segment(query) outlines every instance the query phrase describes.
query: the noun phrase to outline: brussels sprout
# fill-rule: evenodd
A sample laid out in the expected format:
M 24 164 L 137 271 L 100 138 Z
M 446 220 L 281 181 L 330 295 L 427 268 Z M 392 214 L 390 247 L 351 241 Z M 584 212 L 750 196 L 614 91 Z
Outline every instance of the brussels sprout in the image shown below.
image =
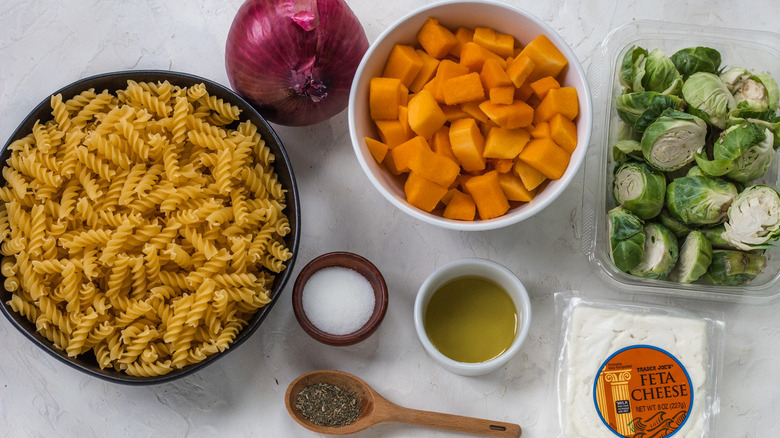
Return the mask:
M 780 90 L 776 81 L 770 76 L 763 74 L 753 74 L 744 68 L 734 67 L 720 75 L 721 79 L 733 95 L 738 108 L 743 108 L 758 111 L 768 110 L 775 112 L 780 102 Z
M 642 85 L 642 80 L 645 74 L 645 63 L 648 53 L 646 50 L 638 46 L 632 46 L 624 56 L 620 70 L 619 81 L 629 92 L 634 91 L 645 91 Z
M 671 109 L 666 109 L 659 117 L 648 126 L 643 135 L 641 142 L 643 155 L 648 164 L 662 171 L 672 171 L 683 167 L 694 160 L 694 154 L 704 146 L 707 133 L 707 126 L 703 120 L 695 116 Z
M 722 224 L 717 226 L 708 228 L 701 228 L 700 230 L 703 234 L 710 242 L 714 248 L 725 249 L 730 249 L 735 250 L 737 249 L 722 237 L 722 236 L 725 231 L 725 226 Z
M 758 111 L 754 111 L 746 109 L 738 109 L 733 111 L 729 115 L 729 126 L 738 125 L 746 122 L 755 124 L 770 131 L 773 136 L 773 147 L 776 151 L 780 146 L 780 117 L 776 115 L 774 110 Z
M 728 210 L 738 193 L 736 187 L 731 183 L 719 178 L 704 176 L 686 176 L 674 180 L 667 186 L 666 205 L 671 215 L 675 218 L 689 225 L 709 225 L 718 224 L 724 221 Z
M 637 140 L 619 140 L 613 147 L 613 158 L 615 162 L 623 162 L 629 159 L 629 157 L 639 159 L 639 160 L 643 159 L 641 145 Z
M 747 188 L 738 195 L 728 209 L 728 220 L 725 224 L 725 230 L 722 235 L 724 239 L 736 248 L 741 250 L 764 249 L 772 246 L 769 242 L 780 239 L 780 196 L 776 190 L 764 185 L 754 185 Z
M 614 172 L 613 195 L 616 203 L 623 206 L 642 219 L 647 219 L 657 216 L 663 207 L 666 188 L 666 180 L 664 174 L 642 162 L 625 162 L 615 168 Z
M 734 97 L 720 78 L 714 74 L 703 72 L 692 74 L 683 84 L 682 89 L 682 93 L 684 100 L 689 104 L 688 111 L 704 120 L 708 123 L 721 129 L 725 129 L 727 126 L 729 112 L 737 107 Z
M 721 55 L 717 50 L 706 47 L 694 47 L 680 50 L 672 55 L 670 58 L 674 64 L 679 73 L 686 79 L 691 75 L 695 73 L 702 72 L 717 74 L 721 63 Z
M 774 136 L 769 129 L 765 129 L 765 139 L 751 146 L 741 155 L 734 161 L 733 169 L 726 174 L 726 177 L 742 183 L 746 183 L 762 177 L 766 174 L 770 166 L 775 155 L 775 151 L 773 147 Z
M 659 49 L 654 49 L 648 55 L 645 62 L 645 74 L 642 80 L 642 85 L 646 91 L 655 91 L 664 94 L 674 95 L 679 94 L 683 83 L 682 76 L 677 70 L 672 60 L 668 57 Z
M 772 139 L 765 145 L 759 144 L 766 140 L 765 130 L 752 123 L 746 122 L 738 125 L 733 125 L 723 132 L 713 146 L 712 150 L 713 160 L 709 160 L 703 150 L 696 154 L 695 159 L 698 165 L 704 173 L 714 176 L 720 176 L 733 173 L 735 181 L 746 182 L 761 176 L 766 173 L 774 153 L 772 146 Z M 735 171 L 739 159 L 750 149 L 755 146 L 759 147 L 739 162 L 741 170 Z M 750 176 L 755 176 L 751 179 L 743 179 Z M 768 147 L 769 154 L 765 153 Z M 760 170 L 764 171 L 757 175 Z M 754 168 L 753 164 L 758 164 Z
M 691 168 L 687 170 L 687 172 L 685 176 L 708 176 L 707 174 L 703 172 L 701 168 L 697 166 L 692 166 Z
M 708 269 L 702 278 L 709 282 L 714 284 L 736 286 L 743 284 L 753 279 L 762 272 L 766 265 L 766 257 L 762 255 L 747 253 L 739 251 L 727 250 L 714 250 L 712 256 L 712 260 Z
M 634 268 L 629 271 L 631 274 L 643 277 L 659 279 L 665 279 L 674 267 L 678 259 L 678 246 L 677 239 L 673 233 L 663 225 L 656 223 L 647 223 L 644 228 L 645 239 L 644 246 L 644 256 L 640 262 Z
M 694 229 L 692 227 L 682 222 L 671 216 L 667 209 L 662 209 L 658 217 L 658 221 L 663 225 L 670 229 L 678 238 L 685 236 L 690 233 Z
M 644 256 L 644 247 L 645 237 L 642 220 L 627 210 L 622 207 L 616 207 L 608 212 L 608 226 L 610 242 L 610 257 L 617 268 L 623 271 L 628 271 L 636 266 L 641 261 Z
M 679 257 L 677 264 L 669 276 L 670 280 L 686 283 L 694 282 L 706 273 L 711 262 L 713 250 L 710 241 L 699 231 L 692 231 L 686 236 L 685 240 L 680 248 Z
M 616 100 L 616 109 L 619 117 L 630 126 L 638 133 L 643 133 L 648 126 L 668 108 L 680 109 L 682 105 L 682 100 L 676 96 L 666 95 L 651 91 L 646 92 L 639 92 L 621 95 Z

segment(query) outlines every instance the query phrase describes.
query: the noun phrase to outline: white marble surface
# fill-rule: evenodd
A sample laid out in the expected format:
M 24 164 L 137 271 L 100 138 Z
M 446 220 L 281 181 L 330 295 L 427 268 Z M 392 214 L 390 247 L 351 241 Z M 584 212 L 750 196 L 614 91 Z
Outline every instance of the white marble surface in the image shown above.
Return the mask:
M 556 336 L 552 293 L 573 288 L 595 295 L 617 295 L 607 289 L 579 249 L 579 210 L 582 179 L 576 180 L 562 198 L 536 217 L 501 231 L 463 233 L 441 230 L 405 217 L 379 196 L 362 173 L 351 149 L 345 112 L 327 122 L 307 128 L 278 128 L 292 161 L 301 192 L 303 223 L 301 248 L 295 272 L 316 255 L 333 250 L 349 250 L 367 256 L 384 272 L 390 289 L 390 305 L 384 323 L 373 337 L 358 346 L 338 348 L 318 344 L 303 332 L 291 314 L 290 285 L 260 329 L 238 349 L 202 371 L 172 383 L 146 387 L 121 386 L 88 377 L 53 359 L 28 341 L 2 317 L 0 321 L 0 436 L 116 437 L 313 436 L 287 416 L 282 397 L 287 386 L 297 375 L 314 369 L 335 368 L 358 374 L 393 402 L 412 407 L 520 423 L 527 437 L 549 437 L 557 417 L 552 382 Z M 240 0 L 165 1 L 51 0 L 7 1 L 0 2 L 0 138 L 4 142 L 27 113 L 53 91 L 77 79 L 106 71 L 149 68 L 190 72 L 227 84 L 223 61 L 225 38 Z M 452 375 L 438 367 L 424 352 L 413 330 L 412 305 L 416 290 L 430 270 L 450 261 L 469 256 L 485 257 L 507 265 L 525 282 L 532 296 L 534 318 L 526 346 L 504 369 L 483 377 L 469 378 Z M 759 306 L 657 299 L 669 305 L 723 312 L 727 328 L 724 375 L 720 387 L 719 437 L 775 437 L 780 423 L 777 407 L 780 402 L 780 321 L 778 304 Z M 641 18 L 780 32 L 776 0 L 759 0 L 737 7 L 733 1 L 661 1 L 571 0 L 533 1 L 506 1 L 542 17 L 564 36 L 587 68 L 591 53 L 613 27 Z M 426 1 L 400 0 L 389 2 L 348 0 L 372 42 L 388 24 Z M 456 435 L 400 425 L 384 425 L 357 436 L 411 437 Z

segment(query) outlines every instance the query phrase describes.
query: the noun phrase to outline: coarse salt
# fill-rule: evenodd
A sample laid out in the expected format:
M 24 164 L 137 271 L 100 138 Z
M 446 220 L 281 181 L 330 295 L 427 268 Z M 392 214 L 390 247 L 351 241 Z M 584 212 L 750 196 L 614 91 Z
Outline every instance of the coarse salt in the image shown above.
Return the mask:
M 344 335 L 352 333 L 363 327 L 372 315 L 375 305 L 375 298 L 372 286 L 366 278 L 356 271 L 348 268 L 335 266 L 321 269 L 310 276 L 303 289 L 302 298 L 303 310 L 310 321 L 321 330 L 334 335 Z

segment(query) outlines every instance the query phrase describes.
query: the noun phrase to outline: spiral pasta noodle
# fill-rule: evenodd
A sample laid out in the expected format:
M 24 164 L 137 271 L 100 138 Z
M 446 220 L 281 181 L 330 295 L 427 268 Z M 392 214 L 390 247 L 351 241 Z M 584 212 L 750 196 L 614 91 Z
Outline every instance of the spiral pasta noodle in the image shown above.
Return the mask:
M 71 357 L 92 354 L 100 368 L 111 368 L 132 375 L 149 377 L 165 374 L 201 361 L 228 348 L 258 309 L 269 302 L 274 277 L 292 257 L 282 238 L 290 232 L 285 203 L 286 192 L 272 167 L 274 157 L 251 121 L 238 122 L 241 110 L 209 93 L 204 83 L 184 88 L 172 84 L 128 81 L 127 88 L 115 92 L 86 90 L 66 100 L 60 95 L 50 97 L 52 120 L 36 123 L 28 135 L 10 144 L 11 157 L 1 171 L 5 182 L 0 189 L 0 272 L 11 295 L 8 306 L 31 322 L 39 333 Z

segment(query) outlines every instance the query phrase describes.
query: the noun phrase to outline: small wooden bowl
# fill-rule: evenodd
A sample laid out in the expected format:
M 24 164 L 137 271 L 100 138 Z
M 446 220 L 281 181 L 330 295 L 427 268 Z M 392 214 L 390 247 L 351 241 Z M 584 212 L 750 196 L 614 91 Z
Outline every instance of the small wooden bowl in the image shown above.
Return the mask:
M 388 303 L 388 294 L 386 282 L 377 267 L 364 257 L 350 252 L 331 252 L 319 256 L 308 263 L 300 272 L 294 285 L 292 296 L 293 309 L 297 320 L 306 333 L 319 342 L 334 346 L 344 346 L 356 344 L 364 340 L 374 333 L 385 316 Z M 372 314 L 366 324 L 356 331 L 345 335 L 336 335 L 321 330 L 312 323 L 304 312 L 302 301 L 303 290 L 306 283 L 311 276 L 320 269 L 335 266 L 348 268 L 357 272 L 366 278 L 374 289 L 375 303 Z

